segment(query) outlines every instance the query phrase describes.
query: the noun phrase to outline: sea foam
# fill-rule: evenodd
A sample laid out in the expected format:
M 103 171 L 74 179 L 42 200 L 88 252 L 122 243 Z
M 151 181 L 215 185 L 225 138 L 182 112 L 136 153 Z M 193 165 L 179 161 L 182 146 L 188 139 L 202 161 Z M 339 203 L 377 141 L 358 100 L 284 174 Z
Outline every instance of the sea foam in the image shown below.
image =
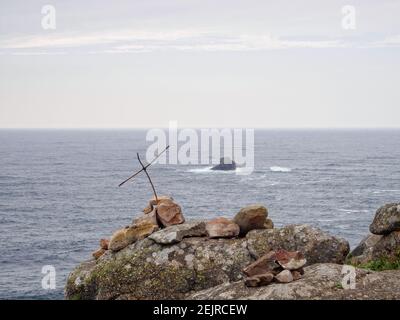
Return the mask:
M 291 168 L 283 167 L 276 166 L 272 166 L 271 168 L 270 166 L 270 170 L 273 172 L 291 172 L 292 170 Z

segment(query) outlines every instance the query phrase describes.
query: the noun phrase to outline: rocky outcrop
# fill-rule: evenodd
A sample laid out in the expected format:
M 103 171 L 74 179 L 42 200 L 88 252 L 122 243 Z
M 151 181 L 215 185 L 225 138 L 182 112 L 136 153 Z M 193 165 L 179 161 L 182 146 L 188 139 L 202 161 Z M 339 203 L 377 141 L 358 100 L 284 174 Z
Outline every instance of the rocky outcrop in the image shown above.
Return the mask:
M 183 298 L 192 291 L 200 290 L 212 287 L 225 282 L 234 281 L 242 279 L 241 269 L 253 261 L 246 247 L 246 239 L 210 239 L 206 237 L 192 237 L 190 238 L 183 238 L 181 242 L 170 245 L 161 245 L 148 238 L 136 242 L 116 252 L 108 251 L 96 261 L 84 263 L 71 273 L 68 279 L 66 289 L 66 298 L 71 299 L 178 299 Z
M 108 250 L 96 260 L 92 260 L 81 264 L 68 277 L 65 293 L 67 299 L 182 299 L 191 295 L 195 292 L 215 287 L 227 283 L 239 281 L 244 286 L 242 269 L 254 262 L 255 256 L 263 254 L 270 250 L 262 252 L 263 248 L 277 247 L 282 248 L 291 247 L 293 251 L 301 249 L 307 261 L 322 262 L 342 262 L 346 254 L 345 249 L 349 246 L 344 240 L 333 237 L 318 229 L 304 225 L 272 230 L 252 230 L 245 237 L 212 239 L 204 236 L 193 236 L 183 237 L 179 242 L 175 242 L 179 237 L 172 241 L 160 239 L 172 239 L 172 236 L 156 236 L 156 232 L 149 237 L 139 240 L 117 251 Z M 177 226 L 171 226 L 159 231 L 166 235 L 170 233 L 179 232 Z M 181 230 L 193 230 L 193 225 L 185 226 L 185 224 L 180 225 Z M 259 280 L 268 282 L 269 275 Z M 318 246 L 316 239 L 323 241 Z M 156 241 L 168 243 L 162 245 Z M 301 232 L 296 236 L 293 232 Z
M 217 165 L 212 167 L 211 170 L 221 170 L 225 171 L 230 170 L 236 170 L 236 165 L 235 161 L 231 160 L 230 158 L 226 158 L 222 157 L 221 159 L 220 157 L 220 163 Z
M 377 210 L 375 217 L 370 227 L 370 232 L 377 235 L 383 235 L 388 234 L 394 231 L 400 231 L 400 203 L 393 203 L 385 205 Z
M 355 265 L 369 268 L 384 269 L 400 268 L 400 203 L 395 203 L 393 204 L 388 204 L 378 209 L 371 225 L 370 226 L 370 230 L 373 234 L 366 236 L 354 250 L 348 255 L 347 262 Z
M 376 272 L 371 270 L 400 269 L 400 231 L 398 227 L 398 204 L 390 204 L 378 209 L 370 230 L 376 233 L 369 235 L 348 255 L 349 245 L 346 240 L 332 236 L 314 227 L 307 225 L 291 225 L 275 229 L 264 229 L 272 224 L 267 217 L 268 211 L 260 206 L 250 206 L 241 210 L 234 220 L 219 218 L 209 221 L 194 221 L 185 223 L 179 207 L 170 196 L 151 200 L 143 215 L 133 220 L 132 224 L 115 232 L 111 239 L 100 239 L 100 248 L 93 252 L 93 259 L 81 264 L 69 275 L 65 290 L 66 298 L 71 299 L 400 299 L 400 270 L 392 270 Z M 360 267 L 354 268 L 355 288 L 344 288 L 343 264 L 347 255 L 347 263 Z M 164 202 L 165 206 L 164 223 L 159 220 L 158 209 Z M 164 227 L 171 221 L 171 226 Z
M 373 262 L 378 262 L 378 261 L 390 263 L 391 261 L 396 264 L 396 261 L 400 261 L 400 231 L 395 231 L 387 235 L 370 235 L 363 239 L 360 243 L 349 255 L 347 259 L 348 263 L 356 265 L 366 265 Z
M 249 232 L 246 237 L 248 240 L 248 248 L 250 253 L 254 258 L 258 258 L 269 251 L 283 249 L 289 251 L 298 251 L 302 252 L 307 260 L 307 265 L 324 262 L 343 263 L 349 251 L 349 243 L 344 239 L 332 236 L 314 227 L 307 225 L 289 225 L 279 229 L 259 230 L 254 230 Z
M 322 264 L 316 264 L 306 267 L 304 275 L 301 279 L 288 283 L 272 283 L 267 286 L 263 286 L 255 288 L 247 286 L 241 281 L 226 283 L 201 291 L 193 293 L 187 296 L 186 299 L 209 300 L 244 299 L 273 300 L 284 299 L 297 299 L 295 300 L 314 299 L 318 300 L 323 299 L 347 299 L 351 300 L 356 299 L 400 299 L 400 271 L 392 271 L 374 272 L 362 269 L 355 269 L 355 289 L 347 289 L 342 286 L 343 276 L 342 272 L 343 265 L 327 263 Z

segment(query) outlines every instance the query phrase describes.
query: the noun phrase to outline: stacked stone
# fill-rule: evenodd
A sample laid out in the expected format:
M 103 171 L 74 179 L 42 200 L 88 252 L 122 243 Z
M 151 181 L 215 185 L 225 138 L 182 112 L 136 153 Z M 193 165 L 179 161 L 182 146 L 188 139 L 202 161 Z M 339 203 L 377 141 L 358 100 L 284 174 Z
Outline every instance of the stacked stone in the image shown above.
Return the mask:
M 273 229 L 272 219 L 268 219 L 268 209 L 261 205 L 252 205 L 241 209 L 235 216 L 233 220 L 227 218 L 221 217 L 213 219 L 207 222 L 199 221 L 194 221 L 186 223 L 180 206 L 174 201 L 172 197 L 164 196 L 160 196 L 157 200 L 153 198 L 149 201 L 148 206 L 143 209 L 143 214 L 139 217 L 133 220 L 132 224 L 116 231 L 109 240 L 103 238 L 100 242 L 100 248 L 92 254 L 95 259 L 99 259 L 108 250 L 116 252 L 139 240 L 149 237 L 152 240 L 160 244 L 171 244 L 179 242 L 185 237 L 202 237 L 207 236 L 210 238 L 232 238 L 240 236 L 245 236 L 249 231 L 257 229 Z
M 239 235 L 244 236 L 250 231 L 256 229 L 272 229 L 273 225 L 272 220 L 267 218 L 268 216 L 268 212 L 267 208 L 261 205 L 252 205 L 241 209 L 235 216 L 233 220 L 228 219 L 223 217 L 216 218 L 207 222 L 206 227 L 207 233 L 210 238 L 227 238 L 239 236 Z
M 274 281 L 280 283 L 288 283 L 300 279 L 304 273 L 303 267 L 306 263 L 306 259 L 302 253 L 298 251 L 293 251 L 280 250 L 276 251 L 271 251 L 261 257 L 243 269 L 243 273 L 248 277 L 245 280 L 245 285 L 251 287 L 255 287 L 267 285 Z
M 95 259 L 99 258 L 108 250 L 115 252 L 120 250 L 137 241 L 145 238 L 162 228 L 174 225 L 185 223 L 181 207 L 174 201 L 172 197 L 162 196 L 157 199 L 154 198 L 150 200 L 148 206 L 143 211 L 143 215 L 133 220 L 132 224 L 116 231 L 111 237 L 110 240 L 102 239 L 100 244 L 100 248 L 92 254 Z

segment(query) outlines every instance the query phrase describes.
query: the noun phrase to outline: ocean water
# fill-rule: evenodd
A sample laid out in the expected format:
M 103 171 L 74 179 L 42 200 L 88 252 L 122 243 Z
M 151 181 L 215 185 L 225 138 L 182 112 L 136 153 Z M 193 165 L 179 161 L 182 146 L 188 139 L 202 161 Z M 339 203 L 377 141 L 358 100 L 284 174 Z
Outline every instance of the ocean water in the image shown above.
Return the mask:
M 128 224 L 141 210 L 153 194 L 144 174 L 119 189 L 118 184 L 138 168 L 136 152 L 144 154 L 147 146 L 145 130 L 0 130 L 0 299 L 62 299 L 67 274 L 79 263 L 91 257 L 91 252 L 98 248 L 98 239 L 110 236 L 113 231 Z M 315 225 L 332 234 L 346 238 L 353 247 L 366 235 L 376 209 L 383 204 L 400 200 L 400 130 L 255 130 L 255 171 L 250 175 L 237 175 L 233 173 L 209 171 L 207 166 L 179 165 L 154 165 L 149 170 L 159 194 L 170 194 L 181 204 L 185 217 L 207 219 L 218 216 L 232 217 L 242 206 L 261 202 L 269 208 L 269 215 L 277 226 L 295 223 L 307 223 Z M 56 290 L 46 290 L 41 287 L 43 265 L 53 265 L 56 270 Z

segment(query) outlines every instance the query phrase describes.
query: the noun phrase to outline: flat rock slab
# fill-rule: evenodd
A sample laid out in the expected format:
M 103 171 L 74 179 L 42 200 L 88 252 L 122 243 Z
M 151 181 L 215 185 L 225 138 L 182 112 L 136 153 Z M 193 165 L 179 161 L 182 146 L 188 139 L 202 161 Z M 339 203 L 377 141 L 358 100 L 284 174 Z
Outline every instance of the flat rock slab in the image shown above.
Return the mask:
M 206 226 L 205 222 L 201 221 L 195 221 L 191 222 L 187 222 L 179 225 L 174 225 L 161 230 L 150 235 L 149 238 L 159 244 L 171 244 L 180 242 L 183 238 L 188 237 L 201 237 L 207 235 L 206 230 Z
M 306 263 L 306 260 L 301 252 L 297 251 L 290 251 L 282 250 L 282 249 L 275 252 L 277 262 L 285 269 L 290 270 L 294 270 L 302 268 Z
M 269 273 L 276 274 L 283 270 L 282 269 L 280 265 L 278 264 L 276 260 L 276 256 L 274 251 L 270 251 L 270 252 L 264 255 L 243 269 L 243 273 L 247 275 L 248 277 L 252 277 L 261 274 Z
M 274 279 L 274 275 L 271 273 L 263 273 L 265 274 L 261 274 L 246 278 L 245 281 L 245 285 L 249 287 L 255 287 L 262 286 L 270 284 L 273 280 Z

